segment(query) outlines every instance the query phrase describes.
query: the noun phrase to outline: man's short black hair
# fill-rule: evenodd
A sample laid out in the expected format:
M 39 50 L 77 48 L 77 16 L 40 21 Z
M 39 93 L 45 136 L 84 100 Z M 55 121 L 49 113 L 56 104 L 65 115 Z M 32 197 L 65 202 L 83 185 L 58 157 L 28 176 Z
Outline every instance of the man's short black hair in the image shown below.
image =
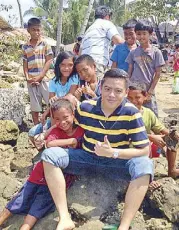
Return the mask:
M 105 6 L 100 6 L 96 8 L 95 13 L 95 19 L 102 18 L 100 19 L 104 19 L 106 16 L 110 16 L 111 17 L 112 16 L 112 12 L 110 8 L 109 7 L 104 5 Z
M 80 56 L 75 60 L 74 66 L 75 64 L 75 69 L 76 67 L 76 66 L 84 61 L 86 61 L 87 64 L 91 65 L 95 65 L 95 61 L 94 60 L 91 56 L 87 54 L 84 54 Z
M 101 82 L 101 86 L 102 86 L 107 78 L 122 79 L 125 81 L 126 90 L 128 87 L 128 82 L 129 78 L 128 73 L 121 69 L 115 68 L 108 70 L 104 75 L 104 76 Z
M 147 20 L 141 19 L 143 20 L 139 20 L 135 26 L 135 32 L 140 31 L 148 31 L 150 35 L 151 34 L 153 33 L 153 27 L 151 22 Z
M 28 25 L 27 23 L 28 28 L 32 26 L 41 26 L 41 22 L 40 19 L 36 18 L 32 18 L 28 20 Z
M 137 20 L 135 19 L 131 19 L 129 20 L 123 25 L 123 29 L 130 29 L 135 28 L 136 24 L 137 24 Z
M 175 49 L 178 49 L 179 47 L 179 43 L 175 44 Z

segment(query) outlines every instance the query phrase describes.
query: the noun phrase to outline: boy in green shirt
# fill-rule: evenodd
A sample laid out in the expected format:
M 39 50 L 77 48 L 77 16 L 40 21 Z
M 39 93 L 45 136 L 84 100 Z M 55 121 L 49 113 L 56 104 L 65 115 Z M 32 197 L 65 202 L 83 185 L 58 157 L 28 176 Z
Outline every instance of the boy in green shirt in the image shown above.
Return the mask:
M 142 116 L 149 140 L 155 145 L 156 145 L 158 149 L 162 149 L 166 146 L 166 153 L 168 164 L 168 176 L 175 178 L 179 176 L 179 169 L 177 169 L 175 165 L 177 152 L 176 150 L 169 148 L 164 140 L 165 136 L 169 135 L 169 131 L 158 119 L 154 113 L 149 108 L 143 107 L 143 103 L 145 102 L 147 95 L 147 93 L 144 85 L 138 82 L 131 83 L 129 87 L 128 98 L 139 110 L 142 114 Z M 179 139 L 179 135 L 175 132 L 175 138 Z M 152 153 L 152 157 L 156 156 L 153 150 Z M 154 150 L 154 147 L 150 149 Z

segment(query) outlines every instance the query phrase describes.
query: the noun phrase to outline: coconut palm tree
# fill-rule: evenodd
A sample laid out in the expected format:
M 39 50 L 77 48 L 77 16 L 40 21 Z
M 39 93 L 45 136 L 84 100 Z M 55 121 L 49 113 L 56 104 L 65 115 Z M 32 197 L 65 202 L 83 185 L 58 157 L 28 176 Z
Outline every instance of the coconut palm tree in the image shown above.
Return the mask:
M 19 13 L 21 26 L 23 29 L 24 25 L 23 20 L 22 11 L 21 7 L 20 0 L 17 0 L 18 7 L 19 9 Z
M 88 22 L 92 9 L 94 2 L 94 0 L 89 0 L 89 2 L 87 10 L 85 15 L 86 15 L 84 19 L 84 21 L 81 28 L 80 35 L 83 35 L 85 32 Z
M 56 57 L 58 53 L 59 53 L 60 49 L 62 34 L 62 27 L 63 11 L 63 0 L 59 0 L 59 5 L 58 16 L 59 14 L 58 19 L 57 34 L 57 40 L 56 53 Z

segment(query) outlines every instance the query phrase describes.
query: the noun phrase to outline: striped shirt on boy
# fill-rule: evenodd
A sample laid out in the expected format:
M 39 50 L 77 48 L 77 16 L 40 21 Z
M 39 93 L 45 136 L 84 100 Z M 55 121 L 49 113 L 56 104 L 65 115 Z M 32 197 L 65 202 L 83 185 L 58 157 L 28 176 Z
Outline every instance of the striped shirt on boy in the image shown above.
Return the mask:
M 111 147 L 116 148 L 124 148 L 122 149 L 128 148 L 132 145 L 137 148 L 143 148 L 149 144 L 148 138 L 142 118 L 141 114 L 138 110 L 133 104 L 129 103 L 127 99 L 125 98 L 119 107 L 108 117 L 106 117 L 101 109 L 101 97 L 96 100 L 90 100 L 82 102 L 78 107 L 75 114 L 75 122 L 85 130 L 84 138 L 82 146 L 85 151 L 90 152 L 94 152 L 94 147 L 97 141 L 104 142 L 104 136 L 107 135 L 108 139 L 111 144 Z
M 26 44 L 24 44 L 22 48 L 23 52 L 23 59 L 27 61 L 29 77 L 38 76 L 42 71 L 44 67 L 46 59 L 46 56 L 51 55 L 53 55 L 52 49 L 51 48 L 45 41 L 41 40 L 40 39 L 38 43 L 34 48 L 31 44 L 30 41 Z

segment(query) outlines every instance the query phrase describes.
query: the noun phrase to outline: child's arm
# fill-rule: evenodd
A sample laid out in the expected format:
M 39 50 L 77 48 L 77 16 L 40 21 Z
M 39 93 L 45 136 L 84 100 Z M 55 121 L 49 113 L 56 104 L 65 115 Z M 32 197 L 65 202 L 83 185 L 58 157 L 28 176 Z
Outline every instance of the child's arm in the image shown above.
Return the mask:
M 63 139 L 53 140 L 48 142 L 47 140 L 46 143 L 46 147 L 63 147 L 67 146 L 69 147 L 76 148 L 76 147 L 78 143 L 76 138 L 71 138 L 67 139 Z
M 114 62 L 113 60 L 111 68 L 117 68 L 117 62 Z
M 161 71 L 161 67 L 157 67 L 155 73 L 151 86 L 148 91 L 148 93 L 150 96 L 153 92 L 159 80 Z
M 129 78 L 131 78 L 133 70 L 133 64 L 129 64 L 128 72 Z

